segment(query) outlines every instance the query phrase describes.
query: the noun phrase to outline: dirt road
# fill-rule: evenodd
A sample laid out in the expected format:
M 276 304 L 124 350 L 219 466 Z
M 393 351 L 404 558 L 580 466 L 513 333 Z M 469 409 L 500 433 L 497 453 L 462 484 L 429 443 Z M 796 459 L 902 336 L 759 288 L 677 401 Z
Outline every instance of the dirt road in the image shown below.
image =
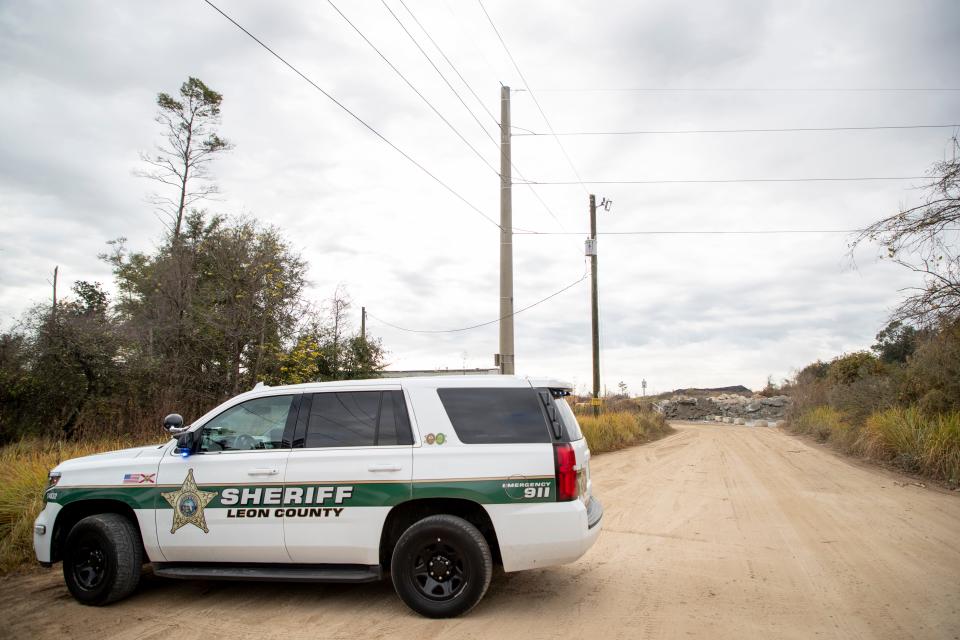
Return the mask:
M 605 503 L 604 531 L 595 547 L 575 565 L 495 577 L 486 599 L 465 618 L 436 622 L 413 615 L 395 598 L 389 583 L 349 586 L 242 584 L 166 581 L 147 576 L 134 597 L 104 609 L 82 607 L 69 598 L 58 570 L 0 581 L 1 636 L 67 638 L 365 638 L 603 638 L 960 638 L 960 495 L 901 484 L 907 479 L 854 464 L 775 430 L 731 426 L 677 425 L 678 433 L 653 444 L 598 457 L 592 466 L 596 492 Z

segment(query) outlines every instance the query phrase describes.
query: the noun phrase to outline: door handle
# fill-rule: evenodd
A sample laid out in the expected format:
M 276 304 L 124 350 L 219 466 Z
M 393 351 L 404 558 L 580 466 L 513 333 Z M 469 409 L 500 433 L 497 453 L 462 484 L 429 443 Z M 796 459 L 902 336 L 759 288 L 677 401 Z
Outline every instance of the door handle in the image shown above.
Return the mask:
M 373 464 L 368 466 L 368 470 L 372 472 L 381 472 L 398 471 L 402 470 L 402 466 L 394 464 Z
M 263 475 L 277 475 L 279 472 L 279 470 L 275 468 L 256 468 L 248 471 L 248 475 L 252 476 Z

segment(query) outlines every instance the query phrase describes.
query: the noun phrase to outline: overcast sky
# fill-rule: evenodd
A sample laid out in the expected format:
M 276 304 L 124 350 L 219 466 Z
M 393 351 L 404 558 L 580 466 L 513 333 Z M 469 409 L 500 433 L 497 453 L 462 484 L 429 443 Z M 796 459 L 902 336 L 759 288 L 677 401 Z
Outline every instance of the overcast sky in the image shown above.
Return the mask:
M 145 199 L 154 186 L 134 176 L 139 154 L 159 141 L 155 102 L 157 91 L 175 92 L 190 74 L 224 95 L 221 133 L 236 145 L 212 167 L 224 195 L 209 211 L 249 215 L 278 227 L 310 263 L 311 297 L 320 302 L 342 283 L 353 297 L 355 322 L 362 304 L 373 314 L 367 328 L 385 342 L 392 369 L 490 367 L 498 347 L 497 324 L 460 333 L 418 334 L 399 331 L 378 320 L 413 329 L 453 329 L 497 318 L 499 230 L 382 142 L 200 0 L 112 2 L 0 2 L 0 325 L 7 330 L 31 304 L 47 299 L 54 265 L 65 284 L 81 279 L 111 283 L 110 269 L 96 258 L 110 239 L 125 236 L 131 249 L 151 250 L 164 231 Z M 950 124 L 960 121 L 960 90 L 960 50 L 958 2 L 516 2 L 485 0 L 485 5 L 556 132 Z M 599 265 L 603 380 L 612 390 L 621 379 L 637 394 L 645 377 L 652 392 L 684 386 L 763 385 L 770 374 L 777 380 L 813 360 L 868 346 L 913 277 L 867 248 L 850 260 L 845 234 L 615 236 L 600 237 Z M 921 199 L 920 181 L 625 185 L 546 185 L 534 187 L 553 215 L 523 185 L 514 187 L 514 226 L 573 234 L 515 237 L 515 301 L 522 308 L 584 275 L 583 239 L 588 227 L 587 190 L 615 201 L 598 219 L 600 232 L 858 228 Z M 713 180 L 759 178 L 920 176 L 949 150 L 950 128 L 870 131 L 561 137 L 582 180 Z M 219 1 L 221 8 L 490 217 L 499 219 L 499 179 L 420 99 L 327 3 Z M 385 1 L 435 61 L 483 124 L 477 124 L 380 1 L 334 2 L 491 164 L 498 164 L 497 126 L 451 71 L 398 0 Z M 404 1 L 497 118 L 501 84 L 525 89 L 477 1 Z M 516 317 L 517 372 L 590 383 L 589 280 Z M 577 181 L 554 137 L 526 137 L 514 137 L 514 163 L 530 181 Z M 537 132 L 549 131 L 529 91 L 513 95 L 513 125 Z

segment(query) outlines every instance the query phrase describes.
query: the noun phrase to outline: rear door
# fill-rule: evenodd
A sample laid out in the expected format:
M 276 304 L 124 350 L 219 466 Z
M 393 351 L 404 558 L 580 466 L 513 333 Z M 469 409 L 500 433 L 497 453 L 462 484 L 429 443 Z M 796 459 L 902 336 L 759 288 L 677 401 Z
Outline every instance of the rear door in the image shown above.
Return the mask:
M 294 447 L 288 460 L 285 483 L 284 533 L 287 551 L 293 562 L 302 563 L 378 564 L 381 529 L 391 507 L 411 497 L 413 437 L 404 395 L 399 387 L 372 386 L 367 388 L 351 386 L 305 395 L 294 435 Z
M 466 387 L 450 381 L 447 386 L 412 388 L 423 445 L 415 451 L 414 498 L 455 497 L 470 500 L 484 505 L 492 515 L 499 508 L 512 509 L 525 504 L 555 501 L 554 461 L 552 444 L 544 409 L 535 390 L 528 386 L 518 386 L 509 378 L 495 382 L 503 386 Z

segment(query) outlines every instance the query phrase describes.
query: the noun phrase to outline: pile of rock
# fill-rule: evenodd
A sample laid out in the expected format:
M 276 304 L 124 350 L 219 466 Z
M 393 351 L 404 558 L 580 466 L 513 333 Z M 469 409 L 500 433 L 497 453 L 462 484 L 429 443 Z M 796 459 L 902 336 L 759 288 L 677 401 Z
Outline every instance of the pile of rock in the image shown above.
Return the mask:
M 761 421 L 778 421 L 783 419 L 790 400 L 788 396 L 763 397 L 758 395 L 748 396 L 733 394 L 722 394 L 717 396 L 701 397 L 679 395 L 659 401 L 655 405 L 656 409 L 669 419 L 688 420 L 706 420 L 736 424 Z

